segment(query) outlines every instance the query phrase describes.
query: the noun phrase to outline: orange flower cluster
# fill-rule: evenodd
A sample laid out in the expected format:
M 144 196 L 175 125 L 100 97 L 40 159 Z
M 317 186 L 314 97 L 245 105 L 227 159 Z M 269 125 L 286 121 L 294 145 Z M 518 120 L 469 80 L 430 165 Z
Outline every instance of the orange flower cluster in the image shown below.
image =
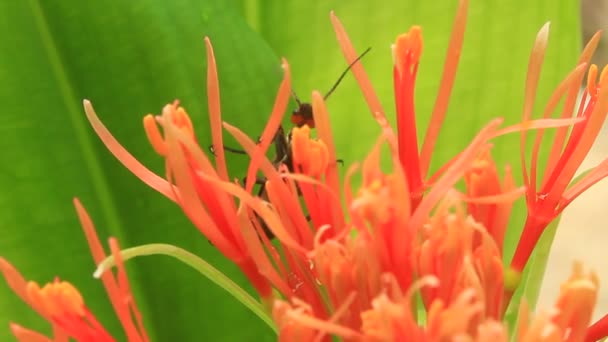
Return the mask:
M 17 270 L 5 259 L 0 258 L 0 271 L 6 279 L 10 288 L 26 303 L 52 325 L 53 337 L 49 338 L 39 333 L 11 322 L 11 331 L 19 342 L 68 342 L 70 338 L 83 342 L 111 342 L 116 341 L 99 322 L 86 306 L 81 295 L 75 287 L 69 283 L 58 279 L 51 283 L 45 285 L 41 288 L 37 283 L 25 280 Z M 116 274 L 108 272 L 100 276 L 114 310 L 123 328 L 129 342 L 148 342 L 149 338 L 143 326 L 142 318 L 131 292 L 123 265 L 117 240 L 110 238 L 110 248 L 117 263 L 117 270 Z M 99 263 L 107 257 L 97 235 L 93 222 L 79 201 L 75 198 L 74 203 L 95 263 Z
M 282 136 L 281 124 L 291 93 L 289 65 L 283 60 L 284 75 L 272 112 L 259 142 L 255 142 L 236 128 L 222 122 L 216 64 L 211 43 L 206 39 L 208 63 L 207 82 L 210 124 L 215 155 L 210 159 L 198 143 L 189 116 L 177 101 L 164 107 L 161 115 L 144 117 L 144 126 L 152 147 L 166 160 L 166 179 L 153 173 L 131 156 L 101 123 L 89 102 L 85 101 L 85 111 L 95 131 L 110 150 L 136 176 L 180 206 L 201 233 L 244 272 L 265 303 L 273 303 L 272 312 L 281 341 L 331 340 L 331 336 L 354 341 L 508 341 L 513 335 L 520 341 L 593 341 L 608 335 L 608 318 L 590 324 L 599 283 L 594 273 L 584 273 L 577 263 L 570 278 L 563 285 L 554 309 L 531 316 L 525 302 L 519 306 L 519 321 L 510 333 L 503 319 L 522 272 L 543 230 L 584 190 L 608 175 L 608 162 L 602 163 L 573 185 L 574 174 L 596 138 L 608 112 L 608 76 L 588 64 L 600 37 L 596 35 L 583 51 L 578 64 L 553 93 L 540 119 L 532 119 L 532 109 L 548 35 L 547 25 L 538 34 L 530 60 L 522 122 L 502 129 L 500 118 L 487 123 L 464 150 L 429 176 L 429 165 L 448 106 L 466 26 L 467 0 L 461 0 L 453 29 L 441 83 L 428 130 L 419 149 L 414 100 L 415 83 L 423 42 L 419 26 L 398 37 L 393 47 L 397 130 L 389 126 L 383 109 L 351 43 L 339 20 L 332 14 L 332 21 L 341 47 L 382 134 L 361 165 L 352 165 L 341 182 L 324 96 L 314 91 L 311 104 L 316 138 L 311 137 L 311 126 L 303 125 Z M 56 327 L 56 342 L 68 335 L 81 341 L 107 341 L 112 340 L 87 310 L 77 290 L 62 281 L 43 287 L 27 285 L 9 264 L 1 260 L 0 267 L 14 291 Z M 501 178 L 491 155 L 491 139 L 511 132 L 521 132 L 521 157 L 525 185 L 518 188 L 508 167 Z M 124 316 L 134 309 L 121 267 L 117 278 L 103 278 L 130 341 L 147 341 L 143 328 Z M 503 266 L 503 242 L 514 200 L 525 195 L 528 210 L 526 223 L 510 266 Z M 227 130 L 251 158 L 245 184 L 230 180 L 221 132 Z M 543 132 L 549 128 L 557 131 L 546 167 L 539 173 L 538 153 Z M 265 154 L 277 137 L 285 139 L 288 155 L 277 161 L 268 159 Z M 526 131 L 537 131 L 528 173 L 526 158 Z M 49 341 L 26 330 L 13 325 L 13 330 L 20 340 Z M 264 192 L 259 197 L 252 191 L 259 173 L 264 177 Z M 390 172 L 380 168 L 381 151 L 389 151 Z M 575 101 L 587 69 L 588 80 L 580 106 Z M 350 179 L 360 172 L 362 185 L 355 190 Z M 96 243 L 94 251 L 96 263 L 105 257 Z M 464 183 L 465 192 L 455 190 L 458 182 Z M 553 114 L 562 100 L 561 113 Z M 91 223 L 82 223 L 89 232 Z

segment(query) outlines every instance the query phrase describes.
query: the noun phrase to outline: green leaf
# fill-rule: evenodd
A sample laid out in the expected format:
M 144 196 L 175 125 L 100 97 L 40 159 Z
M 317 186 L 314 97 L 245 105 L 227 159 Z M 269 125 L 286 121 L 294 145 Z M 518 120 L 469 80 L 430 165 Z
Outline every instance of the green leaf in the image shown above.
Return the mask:
M 104 122 L 134 155 L 159 173 L 164 174 L 163 161 L 149 146 L 141 124 L 143 114 L 160 112 L 163 105 L 178 98 L 193 117 L 201 146 L 210 144 L 207 115 L 204 36 L 208 34 L 214 45 L 219 71 L 224 119 L 243 128 L 252 135 L 258 135 L 271 108 L 282 73 L 279 60 L 259 36 L 249 28 L 229 1 L 120 1 L 111 3 L 80 1 L 31 1 L 0 1 L 0 94 L 3 104 L 1 147 L 4 153 L 0 176 L 0 224 L 3 233 L 0 237 L 0 254 L 18 267 L 27 279 L 47 282 L 58 276 L 75 284 L 81 291 L 89 308 L 120 340 L 124 339 L 100 282 L 92 278 L 94 265 L 71 203 L 72 196 L 78 196 L 89 210 L 104 242 L 109 235 L 118 237 L 122 247 L 155 242 L 172 243 L 197 254 L 251 290 L 239 271 L 219 254 L 185 217 L 178 207 L 144 185 L 120 165 L 101 144 L 86 120 L 81 103 L 84 98 L 90 99 Z M 152 340 L 165 341 L 273 339 L 274 333 L 244 307 L 215 285 L 186 267 L 157 256 L 127 264 L 133 291 L 145 319 L 145 323 Z M 0 341 L 11 340 L 8 321 L 49 332 L 49 328 L 0 281 Z M 232 170 L 237 178 L 246 160 L 235 155 Z M 228 329 L 217 321 L 239 323 L 239 329 Z

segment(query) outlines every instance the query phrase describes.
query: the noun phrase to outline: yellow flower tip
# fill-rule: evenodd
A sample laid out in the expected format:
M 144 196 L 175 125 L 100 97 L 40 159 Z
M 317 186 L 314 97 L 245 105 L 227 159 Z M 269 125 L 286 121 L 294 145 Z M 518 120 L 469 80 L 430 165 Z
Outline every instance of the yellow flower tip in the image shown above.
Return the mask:
M 84 301 L 80 293 L 70 282 L 55 280 L 54 282 L 46 284 L 42 289 L 36 282 L 29 281 L 26 286 L 26 292 L 28 297 L 32 303 L 38 303 L 46 311 L 45 313 L 52 317 L 55 317 L 74 314 L 83 317 L 85 313 Z
M 163 109 L 163 116 L 169 118 L 170 124 L 174 125 L 186 135 L 190 137 L 194 140 L 196 139 L 192 122 L 188 114 L 183 107 L 178 106 L 180 101 L 176 100 L 171 104 L 167 104 Z M 151 145 L 158 154 L 162 156 L 167 156 L 168 150 L 165 141 L 158 127 L 157 118 L 151 114 L 149 114 L 144 117 L 143 122 L 144 129 Z M 167 124 L 167 121 L 161 121 L 161 124 Z
M 300 168 L 299 172 L 306 175 L 316 178 L 318 178 L 325 174 L 329 161 L 329 152 L 327 147 L 323 141 L 310 138 L 310 127 L 305 125 L 301 127 L 294 127 L 292 131 L 291 144 L 292 149 L 294 166 L 296 165 Z
M 358 197 L 354 200 L 351 206 L 351 210 L 355 211 L 361 216 L 372 222 L 386 223 L 391 217 L 391 209 L 393 209 L 391 203 L 394 199 L 391 193 L 391 184 L 394 184 L 395 176 L 389 175 L 382 178 L 374 179 L 366 186 L 362 187 L 359 191 Z
M 521 281 L 522 277 L 522 273 L 510 267 L 509 267 L 504 270 L 504 287 L 506 291 L 515 291 L 518 287 Z
M 422 329 L 418 327 L 411 313 L 412 302 L 414 295 L 424 287 L 429 286 L 434 287 L 437 285 L 436 278 L 428 276 L 424 276 L 411 284 L 404 296 L 398 288 L 395 278 L 387 273 L 384 277 L 385 285 L 387 289 L 393 287 L 397 291 L 384 291 L 374 297 L 371 301 L 371 308 L 361 312 L 361 331 L 364 336 L 373 341 L 402 341 L 413 340 L 414 336 L 422 336 Z
M 608 80 L 608 77 L 606 76 L 608 73 L 608 66 L 604 66 L 601 73 L 600 74 L 600 79 L 599 77 L 600 83 L 600 87 L 605 84 Z
M 143 119 L 143 125 L 148 139 L 150 143 L 154 149 L 159 155 L 163 156 L 167 156 L 167 147 L 163 137 L 159 129 L 155 117 L 151 114 L 147 114 Z
M 371 309 L 361 313 L 361 317 L 362 325 L 361 329 L 363 333 L 367 336 L 372 336 L 381 340 L 384 336 L 384 327 L 385 323 L 379 312 Z
M 281 58 L 281 68 L 285 71 L 283 72 L 288 72 L 290 68 L 289 69 L 289 65 L 286 59 L 287 58 Z
M 361 330 L 365 336 L 384 341 L 391 340 L 395 338 L 393 329 L 395 329 L 394 324 L 397 322 L 401 322 L 404 326 L 406 323 L 406 308 L 400 303 L 394 303 L 384 292 L 372 300 L 372 309 L 370 309 L 361 313 L 361 317 L 362 325 Z
M 532 322 L 526 334 L 531 336 L 540 335 L 540 329 L 533 329 L 535 325 L 538 327 L 539 323 L 546 329 L 551 328 L 554 332 L 555 336 L 563 337 L 568 336 L 568 341 L 596 340 L 596 338 L 591 339 L 589 335 L 589 326 L 594 308 L 597 300 L 597 294 L 599 286 L 596 275 L 592 272 L 587 273 L 583 272 L 581 263 L 575 263 L 570 278 L 560 286 L 560 293 L 555 305 L 554 313 L 542 322 Z M 524 340 L 532 340 L 529 337 Z
M 587 78 L 587 90 L 588 90 L 590 94 L 595 94 L 597 91 L 597 80 L 598 68 L 596 64 L 592 64 L 589 68 Z
M 561 286 L 567 286 L 570 284 L 581 281 L 591 283 L 593 287 L 598 288 L 599 286 L 599 278 L 595 272 L 591 272 L 585 273 L 583 265 L 581 261 L 575 261 L 573 265 L 572 273 L 569 279 Z
M 550 30 L 550 22 L 547 22 L 542 26 L 537 35 L 536 40 L 536 45 L 540 47 L 542 47 L 543 50 L 546 49 L 548 42 Z
M 177 107 L 173 118 L 176 125 L 181 128 L 184 132 L 194 134 L 194 131 L 193 126 L 191 120 L 189 116 L 183 107 Z
M 604 67 L 599 75 L 599 86 L 598 83 L 598 69 L 597 65 L 593 64 L 589 67 L 587 78 L 587 90 L 590 96 L 597 96 L 599 93 L 599 88 L 606 85 L 608 81 L 608 77 L 605 75 L 608 75 L 608 66 L 604 66 Z
M 170 119 L 172 124 L 174 125 L 185 134 L 195 140 L 195 136 L 193 126 L 191 120 L 189 116 L 183 107 L 179 106 L 179 101 L 175 100 L 172 104 L 167 104 L 163 109 L 163 116 L 167 115 Z
M 301 301 L 297 301 L 293 305 L 276 299 L 274 303 L 272 313 L 274 320 L 277 324 L 279 331 L 280 340 L 285 341 L 311 341 L 316 339 L 317 331 L 313 328 L 300 323 L 300 320 L 304 320 L 311 316 L 312 312 L 311 308 Z
M 402 75 L 406 72 L 411 74 L 415 72 L 416 65 L 417 65 L 421 55 L 423 45 L 422 36 L 422 31 L 420 26 L 413 26 L 408 33 L 405 33 L 398 36 L 395 43 L 392 47 L 393 59 L 395 65 L 400 75 Z
M 492 170 L 493 164 L 484 156 L 478 156 L 472 163 L 470 167 L 467 171 L 467 173 L 474 177 L 478 180 L 483 177 L 484 174 Z

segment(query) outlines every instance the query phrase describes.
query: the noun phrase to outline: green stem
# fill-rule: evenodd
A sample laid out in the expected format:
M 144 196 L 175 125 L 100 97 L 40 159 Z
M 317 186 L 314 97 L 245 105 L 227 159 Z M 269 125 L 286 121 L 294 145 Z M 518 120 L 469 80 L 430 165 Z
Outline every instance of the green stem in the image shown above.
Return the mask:
M 125 261 L 139 256 L 156 255 L 167 255 L 175 258 L 190 266 L 205 276 L 221 288 L 225 290 L 255 314 L 277 334 L 277 329 L 272 319 L 264 308 L 261 303 L 256 300 L 248 293 L 224 274 L 205 261 L 194 254 L 175 246 L 167 244 L 147 244 L 127 249 L 121 250 L 121 256 Z M 109 256 L 99 264 L 93 276 L 98 278 L 106 271 L 116 265 L 115 261 L 113 256 Z

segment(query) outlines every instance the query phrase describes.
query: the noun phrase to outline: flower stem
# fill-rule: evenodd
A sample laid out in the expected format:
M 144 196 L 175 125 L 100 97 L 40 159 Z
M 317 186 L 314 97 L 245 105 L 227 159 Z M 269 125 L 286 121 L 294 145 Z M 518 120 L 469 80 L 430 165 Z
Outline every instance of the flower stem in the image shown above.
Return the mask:
M 256 315 L 277 334 L 277 329 L 272 319 L 261 303 L 256 300 L 248 293 L 224 274 L 205 261 L 194 254 L 175 246 L 167 244 L 147 244 L 139 246 L 121 250 L 121 255 L 125 261 L 139 256 L 156 255 L 165 255 L 173 257 L 195 269 L 221 288 L 225 290 Z M 93 275 L 95 278 L 99 278 L 105 271 L 115 266 L 115 261 L 113 256 L 109 256 L 99 264 Z

